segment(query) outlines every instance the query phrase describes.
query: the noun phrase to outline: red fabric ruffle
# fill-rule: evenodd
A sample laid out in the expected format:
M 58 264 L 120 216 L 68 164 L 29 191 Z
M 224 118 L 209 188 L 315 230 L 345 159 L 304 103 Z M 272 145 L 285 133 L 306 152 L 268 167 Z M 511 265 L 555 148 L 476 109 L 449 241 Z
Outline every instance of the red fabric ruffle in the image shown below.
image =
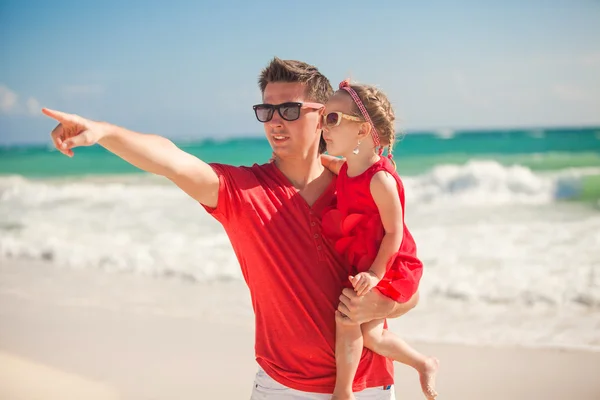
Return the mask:
M 324 214 L 322 222 L 323 232 L 326 237 L 334 243 L 335 250 L 344 257 L 352 268 L 347 272 L 351 275 L 366 271 L 370 268 L 377 255 L 380 245 L 385 233 L 379 214 L 366 214 L 352 213 L 344 217 L 338 209 L 330 209 Z M 383 294 L 399 302 L 407 302 L 417 290 L 422 274 L 422 264 L 418 258 L 399 252 L 392 256 L 388 262 L 385 275 L 377 287 Z M 345 282 L 345 287 L 351 287 L 350 282 Z

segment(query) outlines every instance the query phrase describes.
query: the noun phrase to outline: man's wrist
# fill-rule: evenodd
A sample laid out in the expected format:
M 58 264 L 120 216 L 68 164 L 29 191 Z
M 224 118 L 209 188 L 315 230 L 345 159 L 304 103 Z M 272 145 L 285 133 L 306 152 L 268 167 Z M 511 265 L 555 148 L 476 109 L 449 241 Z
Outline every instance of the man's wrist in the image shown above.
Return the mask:
M 107 122 L 94 122 L 98 131 L 99 136 L 98 143 L 102 145 L 106 140 L 109 140 L 116 136 L 117 136 L 119 127 L 115 125 L 111 124 Z
M 392 299 L 387 299 L 393 302 L 391 306 L 392 308 L 388 314 L 387 318 L 397 318 L 403 315 L 412 309 L 418 304 L 419 300 L 419 292 L 417 291 L 408 301 L 403 303 L 397 302 Z
M 379 319 L 384 319 L 389 317 L 393 315 L 395 308 L 396 302 L 392 299 L 380 293 L 378 293 L 381 297 L 380 301 L 380 305 L 379 309 L 381 313 Z

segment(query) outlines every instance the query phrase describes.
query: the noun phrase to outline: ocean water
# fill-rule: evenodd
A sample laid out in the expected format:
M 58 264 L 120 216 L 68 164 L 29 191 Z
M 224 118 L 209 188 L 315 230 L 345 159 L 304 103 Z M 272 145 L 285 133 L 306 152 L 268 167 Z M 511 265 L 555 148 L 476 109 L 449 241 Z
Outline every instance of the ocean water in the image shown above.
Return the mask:
M 407 192 L 406 220 L 415 238 L 426 268 L 421 287 L 422 300 L 414 324 L 400 325 L 407 335 L 416 339 L 478 343 L 589 347 L 600 350 L 600 128 L 573 129 L 410 133 L 396 145 L 395 158 Z M 72 160 L 46 146 L 5 148 L 0 150 L 0 262 L 11 260 L 41 260 L 61 267 L 82 270 L 86 269 L 184 279 L 190 282 L 218 282 L 243 279 L 225 232 L 202 208 L 165 179 L 142 173 L 99 147 L 81 149 Z M 239 165 L 266 162 L 272 152 L 263 137 L 180 143 L 183 148 L 205 160 Z

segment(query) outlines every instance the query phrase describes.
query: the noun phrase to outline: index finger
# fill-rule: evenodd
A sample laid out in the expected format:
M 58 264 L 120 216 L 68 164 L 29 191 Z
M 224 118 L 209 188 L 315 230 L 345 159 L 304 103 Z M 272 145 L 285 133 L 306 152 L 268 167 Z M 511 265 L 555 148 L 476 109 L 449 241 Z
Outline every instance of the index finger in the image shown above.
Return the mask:
M 341 296 L 345 296 L 348 300 L 349 302 L 352 298 L 356 297 L 354 290 L 349 288 L 345 288 L 342 290 L 342 294 L 340 297 L 341 300 Z
M 361 297 L 369 290 L 369 284 L 367 281 L 363 281 L 360 286 L 359 290 L 357 290 L 357 294 L 360 298 Z
M 349 318 L 348 315 L 352 315 L 351 314 L 350 310 L 345 304 L 341 303 L 339 305 L 338 303 L 337 311 L 338 311 L 344 315 Z
M 71 119 L 69 114 L 55 110 L 50 109 L 46 108 L 42 108 L 42 113 L 60 122 L 66 121 Z

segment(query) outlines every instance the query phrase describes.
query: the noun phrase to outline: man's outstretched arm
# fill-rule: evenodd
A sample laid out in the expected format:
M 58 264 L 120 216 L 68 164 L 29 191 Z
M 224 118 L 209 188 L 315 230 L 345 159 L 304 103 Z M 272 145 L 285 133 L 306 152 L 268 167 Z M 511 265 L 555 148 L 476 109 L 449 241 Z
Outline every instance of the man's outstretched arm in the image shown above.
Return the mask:
M 206 163 L 194 156 L 178 148 L 173 142 L 166 138 L 158 135 L 138 133 L 107 123 L 88 120 L 80 116 L 47 109 L 42 109 L 43 113 L 59 122 L 52 132 L 51 137 L 56 148 L 64 154 L 70 157 L 74 155 L 73 148 L 98 144 L 140 169 L 148 172 L 166 177 L 197 201 L 209 207 L 216 207 L 218 199 L 219 179 L 214 170 Z

